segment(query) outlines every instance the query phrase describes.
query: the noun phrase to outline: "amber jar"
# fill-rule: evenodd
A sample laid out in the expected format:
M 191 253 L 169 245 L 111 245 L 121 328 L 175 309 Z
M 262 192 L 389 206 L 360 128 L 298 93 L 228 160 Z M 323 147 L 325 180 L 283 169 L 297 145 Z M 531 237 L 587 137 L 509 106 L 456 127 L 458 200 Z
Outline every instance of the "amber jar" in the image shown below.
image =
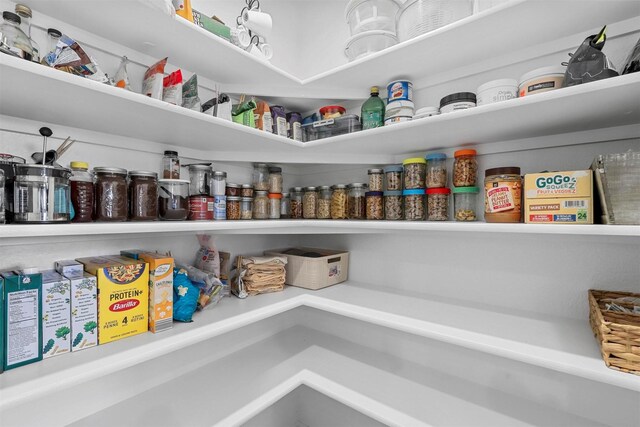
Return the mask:
M 96 178 L 96 183 L 95 187 L 96 195 L 96 221 L 126 221 L 128 214 L 128 201 L 127 172 L 125 169 L 109 167 L 95 167 L 94 171 Z
M 129 171 L 129 199 L 130 219 L 133 221 L 152 221 L 157 219 L 158 213 L 157 175 L 155 172 L 143 171 Z
M 522 180 L 519 167 L 500 167 L 485 170 L 485 222 L 516 223 L 521 222 Z

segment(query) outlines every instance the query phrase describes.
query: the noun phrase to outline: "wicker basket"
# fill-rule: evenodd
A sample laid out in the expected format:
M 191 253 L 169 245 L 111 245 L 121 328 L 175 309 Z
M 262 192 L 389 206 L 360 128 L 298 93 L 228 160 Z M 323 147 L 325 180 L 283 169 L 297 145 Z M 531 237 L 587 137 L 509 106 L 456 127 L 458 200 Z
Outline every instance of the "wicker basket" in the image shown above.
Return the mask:
M 610 299 L 614 299 L 622 297 L 640 297 L 640 294 L 597 290 L 589 290 L 590 320 L 591 327 L 599 343 L 603 359 L 608 367 L 625 372 L 640 375 L 640 314 L 615 312 L 605 309 L 605 302 Z

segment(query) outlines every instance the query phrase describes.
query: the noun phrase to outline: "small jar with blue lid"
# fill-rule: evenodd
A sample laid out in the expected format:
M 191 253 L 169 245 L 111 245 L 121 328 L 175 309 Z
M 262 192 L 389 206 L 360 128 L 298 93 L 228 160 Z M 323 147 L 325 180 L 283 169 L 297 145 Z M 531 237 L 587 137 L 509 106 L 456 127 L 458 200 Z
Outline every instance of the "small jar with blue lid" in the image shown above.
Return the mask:
M 402 176 L 403 172 L 403 165 L 390 165 L 383 169 L 385 176 L 385 191 L 401 191 L 403 188 Z
M 415 221 L 425 220 L 425 189 L 409 189 L 403 191 L 404 203 L 404 220 Z
M 446 162 L 447 156 L 443 153 L 434 153 L 425 155 L 425 160 L 427 161 L 426 178 L 426 188 L 442 188 L 447 186 L 447 173 Z

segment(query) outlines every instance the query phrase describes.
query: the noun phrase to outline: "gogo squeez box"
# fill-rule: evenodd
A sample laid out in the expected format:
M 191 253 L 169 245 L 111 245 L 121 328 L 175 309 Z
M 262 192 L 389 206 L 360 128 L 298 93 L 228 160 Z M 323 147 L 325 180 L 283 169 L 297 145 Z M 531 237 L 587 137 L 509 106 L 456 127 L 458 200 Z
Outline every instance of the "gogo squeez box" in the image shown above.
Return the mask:
M 525 205 L 524 217 L 526 223 L 551 223 L 574 224 L 593 224 L 593 183 L 591 170 L 582 170 L 529 174 L 525 175 Z
M 98 341 L 100 345 L 148 331 L 148 284 L 149 276 L 148 265 L 144 262 L 122 257 L 89 257 L 76 260 L 83 264 L 86 271 L 97 277 L 98 295 Z

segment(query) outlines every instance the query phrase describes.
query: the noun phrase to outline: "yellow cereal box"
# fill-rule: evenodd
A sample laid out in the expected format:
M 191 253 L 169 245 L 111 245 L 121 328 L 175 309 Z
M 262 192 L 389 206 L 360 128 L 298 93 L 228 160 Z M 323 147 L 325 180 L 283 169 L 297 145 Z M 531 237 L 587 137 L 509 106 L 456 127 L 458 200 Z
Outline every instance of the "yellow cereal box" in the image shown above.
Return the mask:
M 531 174 L 525 175 L 525 223 L 532 223 L 593 224 L 593 183 L 591 170 L 582 170 L 580 171 L 567 171 Z
M 84 266 L 85 270 L 97 277 L 98 295 L 98 343 L 101 345 L 113 341 L 148 331 L 148 287 L 149 273 L 148 266 L 145 262 L 121 257 L 117 259 L 110 257 L 91 257 L 78 259 Z
M 153 253 L 139 253 L 140 259 L 148 263 L 149 267 L 149 329 L 155 333 L 170 329 L 173 324 L 173 272 L 174 262 L 173 258 Z

